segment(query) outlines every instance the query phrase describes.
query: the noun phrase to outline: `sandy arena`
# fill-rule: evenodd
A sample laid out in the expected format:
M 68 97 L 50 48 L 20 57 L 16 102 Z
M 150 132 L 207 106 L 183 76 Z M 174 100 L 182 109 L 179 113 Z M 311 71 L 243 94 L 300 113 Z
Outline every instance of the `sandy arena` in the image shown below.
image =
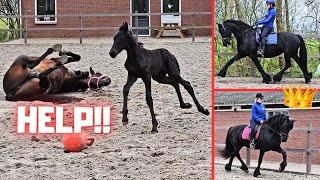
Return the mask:
M 166 85 L 161 85 L 153 81 L 152 85 L 155 110 L 159 124 L 159 134 L 151 134 L 151 117 L 145 99 L 144 85 L 140 79 L 132 88 L 129 95 L 129 123 L 126 127 L 121 124 L 122 88 L 126 81 L 127 73 L 123 66 L 126 58 L 126 53 L 122 52 L 116 59 L 112 59 L 108 54 L 112 44 L 112 39 L 99 39 L 85 40 L 85 44 L 66 44 L 70 42 L 77 42 L 77 40 L 43 40 L 30 40 L 31 45 L 22 45 L 20 40 L 10 44 L 0 45 L 1 58 L 0 63 L 0 77 L 1 83 L 5 73 L 16 57 L 20 55 L 39 55 L 45 52 L 48 47 L 58 42 L 63 44 L 63 48 L 74 52 L 82 56 L 81 61 L 66 65 L 73 70 L 84 70 L 88 71 L 90 66 L 95 70 L 111 77 L 112 83 L 102 91 L 94 92 L 62 94 L 66 96 L 81 98 L 87 101 L 111 101 L 114 105 L 115 117 L 113 121 L 112 134 L 96 140 L 92 146 L 80 153 L 64 153 L 61 139 L 42 139 L 38 142 L 32 141 L 29 136 L 19 137 L 15 134 L 12 124 L 12 115 L 16 102 L 5 102 L 5 95 L 1 84 L 0 93 L 0 155 L 0 179 L 211 179 L 211 116 L 205 116 L 198 113 L 189 95 L 182 87 L 182 94 L 186 102 L 193 104 L 192 109 L 183 110 L 179 108 L 178 99 L 173 87 Z M 211 109 L 211 45 L 210 38 L 203 38 L 201 42 L 192 43 L 187 39 L 166 39 L 158 40 L 150 38 L 140 39 L 148 50 L 163 47 L 172 52 L 177 58 L 181 68 L 182 76 L 192 84 L 200 102 L 206 108 Z

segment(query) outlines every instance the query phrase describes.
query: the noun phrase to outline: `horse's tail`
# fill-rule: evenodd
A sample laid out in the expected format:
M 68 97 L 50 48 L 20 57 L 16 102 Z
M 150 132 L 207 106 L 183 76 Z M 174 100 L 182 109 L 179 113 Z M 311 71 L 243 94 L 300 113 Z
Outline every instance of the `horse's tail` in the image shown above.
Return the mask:
M 300 55 L 299 53 L 300 59 L 303 61 L 301 62 L 306 62 L 307 60 L 307 51 L 305 43 L 303 39 L 300 35 L 297 35 L 299 39 L 301 44 L 300 45 Z
M 305 42 L 303 38 L 299 35 L 297 35 L 299 39 L 301 44 L 300 45 L 300 50 L 299 54 L 302 65 L 305 65 L 306 67 L 307 63 L 307 50 Z M 309 73 L 309 76 L 312 77 L 312 73 Z
M 229 129 L 226 137 L 226 141 L 225 143 L 226 145 L 224 149 L 222 150 L 220 150 L 220 154 L 223 158 L 228 159 L 231 155 L 231 154 L 233 151 L 233 147 L 229 138 L 229 133 L 231 129 L 230 127 Z

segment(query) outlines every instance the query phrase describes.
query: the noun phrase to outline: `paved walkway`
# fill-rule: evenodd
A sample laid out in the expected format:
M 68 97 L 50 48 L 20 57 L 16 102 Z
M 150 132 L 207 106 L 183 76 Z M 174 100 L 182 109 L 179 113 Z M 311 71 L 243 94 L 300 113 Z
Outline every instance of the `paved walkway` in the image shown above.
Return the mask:
M 288 164 L 285 170 L 287 172 L 299 173 L 300 174 L 305 173 L 306 169 L 306 165 L 305 164 L 289 163 Z M 280 162 L 273 162 L 263 161 L 261 167 L 261 169 L 264 169 L 278 171 Z M 311 168 L 311 174 L 320 175 L 320 165 L 312 165 Z M 224 165 L 228 163 L 229 161 L 229 159 L 225 160 L 221 158 L 215 157 L 215 161 L 214 159 L 215 164 L 222 164 Z M 248 168 L 254 168 L 258 165 L 257 161 L 251 160 L 251 166 Z M 235 158 L 233 162 L 233 166 L 241 166 L 241 163 Z

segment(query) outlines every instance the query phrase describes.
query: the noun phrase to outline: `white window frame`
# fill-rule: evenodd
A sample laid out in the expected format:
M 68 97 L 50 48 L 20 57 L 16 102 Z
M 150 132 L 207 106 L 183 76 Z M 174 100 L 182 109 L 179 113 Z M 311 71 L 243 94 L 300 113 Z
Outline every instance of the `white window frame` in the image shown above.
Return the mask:
M 149 29 L 149 34 L 147 35 L 138 35 L 140 38 L 140 36 L 143 37 L 147 37 L 151 36 L 151 29 Z M 130 0 L 130 13 L 135 13 L 133 12 L 132 11 L 132 1 L 134 0 Z M 149 1 L 149 13 L 151 13 L 151 0 L 147 0 Z M 151 25 L 151 16 L 150 15 L 148 16 L 149 20 L 149 28 Z M 133 19 L 131 15 L 130 18 L 130 23 L 131 27 L 133 27 L 132 20 Z
M 182 11 L 181 0 L 179 0 L 179 13 L 183 12 Z M 181 15 L 179 15 L 179 20 L 178 25 L 181 26 L 182 20 Z M 164 16 L 165 15 L 161 15 L 161 26 L 163 26 L 164 20 L 163 22 Z M 161 13 L 163 13 L 163 0 L 161 0 Z
M 35 24 L 57 24 L 57 18 L 56 16 L 54 21 L 38 21 L 37 17 L 35 17 Z M 34 0 L 35 8 L 35 16 L 37 16 L 37 0 Z M 55 15 L 57 15 L 57 0 L 55 0 Z

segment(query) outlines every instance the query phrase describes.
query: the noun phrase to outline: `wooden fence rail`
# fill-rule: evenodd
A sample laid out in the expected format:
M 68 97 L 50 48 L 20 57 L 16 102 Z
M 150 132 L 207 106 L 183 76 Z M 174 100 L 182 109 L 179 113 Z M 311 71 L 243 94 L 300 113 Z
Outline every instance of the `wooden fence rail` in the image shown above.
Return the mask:
M 306 174 L 310 174 L 311 173 L 312 159 L 312 154 L 315 153 L 320 153 L 320 147 L 316 148 L 312 148 L 311 145 L 312 141 L 311 136 L 312 133 L 320 133 L 320 128 L 312 128 L 312 124 L 310 123 L 309 123 L 306 128 L 295 128 L 290 132 L 301 131 L 299 132 L 303 131 L 306 132 L 307 136 L 307 139 L 306 148 L 282 148 L 288 152 L 293 152 L 306 153 L 306 159 L 305 163 L 306 167 Z M 246 165 L 249 166 L 250 166 L 251 156 L 251 149 L 247 148 L 246 149 Z M 224 148 L 226 144 L 218 143 L 213 144 L 217 147 L 222 148 Z M 230 128 L 218 126 L 220 127 L 215 127 L 215 130 L 227 130 Z
M 79 31 L 79 43 L 81 44 L 83 41 L 83 32 L 88 30 L 92 31 L 111 30 L 115 30 L 120 27 L 107 27 L 103 26 L 93 27 L 84 27 L 83 23 L 83 19 L 87 17 L 108 17 L 112 18 L 117 17 L 130 17 L 130 18 L 142 16 L 153 16 L 170 15 L 174 15 L 191 16 L 192 21 L 190 24 L 192 25 L 184 25 L 179 27 L 185 29 L 190 29 L 192 32 L 192 42 L 196 41 L 195 40 L 195 29 L 211 29 L 211 25 L 196 25 L 196 16 L 203 15 L 207 15 L 211 17 L 211 12 L 182 12 L 180 13 L 131 13 L 109 14 L 70 14 L 48 15 L 11 15 L 7 16 L 3 15 L 0 15 L 0 18 L 17 18 L 26 25 L 22 28 L 12 29 L 0 29 L 0 32 L 7 32 L 18 31 L 22 33 L 24 38 L 24 43 L 26 44 L 28 43 L 27 38 L 28 40 L 28 32 L 35 31 L 47 31 L 58 30 L 75 31 Z M 79 27 L 65 28 L 58 28 L 54 27 L 46 28 L 28 28 L 28 19 L 40 18 L 38 17 L 65 17 L 63 18 L 70 17 L 74 18 L 77 17 L 79 18 Z M 135 27 L 131 27 L 132 30 L 154 30 L 162 28 L 163 29 L 170 29 L 170 27 L 155 26 L 143 27 L 138 27 L 138 21 L 134 22 Z

